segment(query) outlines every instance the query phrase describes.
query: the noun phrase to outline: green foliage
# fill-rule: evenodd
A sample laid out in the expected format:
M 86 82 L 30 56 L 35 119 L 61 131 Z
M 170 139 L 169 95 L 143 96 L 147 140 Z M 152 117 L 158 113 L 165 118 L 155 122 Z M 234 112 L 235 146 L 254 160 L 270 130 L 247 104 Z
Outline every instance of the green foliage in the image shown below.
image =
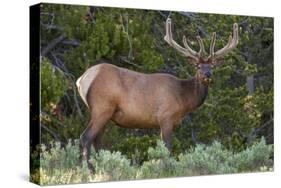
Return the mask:
M 246 64 L 246 65 L 243 71 L 243 75 L 244 73 L 246 77 L 247 76 L 257 73 L 257 68 L 256 64 Z
M 273 153 L 272 145 L 266 145 L 264 137 L 261 140 L 250 147 L 242 151 L 237 153 L 233 153 L 233 152 L 224 148 L 219 142 L 215 141 L 211 146 L 201 145 L 196 145 L 196 147 L 187 153 L 179 155 L 179 161 L 182 165 L 181 166 L 182 173 L 186 175 L 218 174 L 232 173 L 243 172 L 248 172 L 259 171 L 261 168 L 266 169 L 272 168 L 273 162 L 271 158 Z
M 163 39 L 165 31 L 164 23 L 166 13 L 157 11 L 95 7 L 93 20 L 88 21 L 84 19 L 89 7 L 81 6 L 44 4 L 42 8 L 41 27 L 41 37 L 43 50 L 50 43 L 59 36 L 65 35 L 68 41 L 76 41 L 76 45 L 67 45 L 61 42 L 42 60 L 41 93 L 43 110 L 48 112 L 49 117 L 43 117 L 44 124 L 55 133 L 63 143 L 70 138 L 78 138 L 88 121 L 87 109 L 81 100 L 77 100 L 77 92 L 74 85 L 75 81 L 87 68 L 98 63 L 101 59 L 109 60 L 116 65 L 145 73 L 158 72 L 170 72 L 181 78 L 188 79 L 194 75 L 195 69 L 186 62 L 186 57 L 183 57 L 166 43 Z M 266 136 L 268 142 L 273 143 L 272 129 L 273 122 L 266 126 L 264 125 L 273 118 L 273 19 L 269 18 L 193 13 L 187 16 L 172 11 L 170 15 L 173 20 L 173 36 L 176 41 L 181 41 L 183 35 L 187 36 L 191 46 L 197 51 L 199 47 L 196 41 L 196 36 L 199 32 L 204 41 L 205 47 L 209 46 L 212 32 L 217 31 L 216 49 L 220 49 L 226 44 L 228 37 L 232 32 L 231 27 L 234 22 L 239 23 L 239 43 L 237 48 L 224 58 L 224 63 L 213 71 L 213 82 L 210 87 L 209 94 L 205 103 L 190 116 L 190 122 L 184 122 L 176 132 L 173 155 L 179 153 L 197 143 L 210 144 L 214 139 L 219 141 L 228 148 L 234 149 L 238 151 L 244 149 L 250 144 L 262 136 Z M 152 145 L 149 140 L 155 140 L 154 136 L 147 138 L 138 138 L 134 139 L 130 131 L 114 128 L 114 123 L 110 123 L 111 127 L 106 132 L 105 145 L 115 150 L 120 150 L 129 158 L 133 158 L 134 148 L 126 149 L 130 144 L 137 147 L 137 158 L 142 160 L 134 162 L 139 164 L 146 159 L 145 148 Z M 254 76 L 254 93 L 249 96 L 246 81 L 248 76 Z M 47 143 L 52 140 L 56 139 L 54 135 L 43 129 L 43 142 Z M 61 117 L 53 112 L 57 109 L 58 104 L 62 104 L 62 108 L 65 112 Z M 65 98 L 69 101 L 66 106 Z M 72 92 L 66 92 L 67 88 Z
M 52 65 L 47 59 L 43 59 L 41 65 L 41 105 L 43 109 L 49 111 L 58 103 L 60 99 L 66 91 L 67 89 L 67 81 L 64 76 L 59 70 L 52 66 Z
M 140 137 L 134 136 L 130 136 L 124 139 L 120 140 L 120 142 L 115 144 L 113 147 L 113 150 L 115 150 L 119 151 L 124 154 L 130 159 L 132 160 L 133 164 L 142 164 L 144 160 L 145 161 L 148 160 L 148 156 L 147 149 L 150 147 L 154 147 L 159 136 L 148 136 L 147 135 Z
M 148 151 L 147 151 L 149 158 L 150 159 L 160 159 L 169 157 L 170 154 L 168 150 L 163 141 L 157 140 L 157 144 L 156 148 L 149 147 Z
M 234 173 L 238 172 L 236 168 L 230 165 L 229 164 L 228 160 L 233 154 L 227 150 L 223 148 L 223 147 L 219 142 L 215 141 L 211 146 L 201 145 L 195 145 L 197 146 L 187 153 L 179 155 L 179 161 L 182 165 L 182 170 L 184 174 L 189 175 L 198 175 L 217 174 Z
M 236 153 L 223 147 L 220 143 L 216 141 L 210 146 L 204 145 L 197 145 L 188 151 L 180 154 L 176 157 L 171 157 L 165 145 L 162 141 L 158 140 L 155 147 L 149 147 L 148 152 L 148 159 L 140 166 L 132 165 L 131 160 L 128 159 L 119 152 L 111 152 L 106 150 L 102 150 L 98 153 L 93 152 L 90 160 L 95 167 L 96 173 L 91 175 L 85 162 L 81 163 L 79 159 L 79 141 L 69 141 L 66 146 L 62 147 L 59 143 L 54 143 L 47 149 L 45 145 L 41 145 L 40 166 L 39 170 L 35 170 L 31 175 L 31 180 L 42 185 L 75 183 L 104 181 L 123 180 L 129 180 L 147 178 L 158 178 L 180 176 L 186 176 L 214 174 L 246 172 L 261 171 L 273 171 L 273 162 L 271 158 L 273 153 L 272 145 L 266 145 L 265 140 L 263 139 L 244 150 Z
M 53 140 L 54 136 L 56 141 L 60 141 L 62 143 L 67 143 L 67 141 L 71 138 L 79 138 L 81 133 L 85 128 L 88 122 L 87 114 L 85 113 L 83 117 L 83 118 L 77 114 L 74 114 L 68 117 L 64 117 L 63 119 L 59 119 L 59 118 L 52 114 L 41 114 L 41 126 L 48 126 L 48 131 L 44 128 L 41 129 L 42 133 L 41 138 L 43 142 L 44 143 L 49 144 L 48 140 Z
M 95 176 L 95 180 L 97 181 L 122 180 L 126 180 L 130 179 L 134 177 L 135 171 L 135 167 L 131 166 L 130 167 L 130 162 L 126 157 L 122 156 L 120 152 L 112 152 L 104 150 L 102 150 L 92 158 L 92 162 L 95 166 L 96 173 Z
M 79 157 L 80 153 L 79 146 L 79 141 L 69 141 L 66 146 L 62 147 L 60 143 L 57 142 L 51 143 L 49 149 L 44 145 L 41 146 L 40 151 L 40 166 L 38 169 L 34 169 L 33 173 L 31 175 L 31 181 L 38 183 L 41 185 L 60 184 L 78 183 L 88 181 L 92 180 L 88 178 L 90 171 L 89 171 L 86 163 L 81 164 Z
M 179 167 L 179 163 L 172 157 L 170 157 L 170 154 L 163 141 L 158 140 L 155 148 L 151 148 L 151 147 L 147 150 L 149 160 L 144 162 L 143 164 L 138 171 L 137 174 L 136 178 L 142 179 L 145 178 L 155 178 L 168 177 L 175 176 Z
M 64 148 L 62 148 L 61 144 L 57 142 L 51 143 L 50 148 L 50 150 L 47 150 L 45 145 L 42 145 L 41 149 L 40 162 L 40 166 L 44 169 L 48 169 L 49 174 L 50 173 L 54 173 L 52 172 L 57 169 L 70 168 L 79 164 L 79 157 L 78 157 L 80 154 L 79 147 L 77 147 L 80 144 L 77 140 L 73 145 L 70 140 Z M 76 147 L 73 146 L 74 144 Z
M 217 31 L 216 50 L 223 47 L 232 31 L 231 27 L 234 22 L 239 23 L 239 43 L 236 49 L 225 57 L 222 65 L 213 70 L 213 81 L 210 86 L 208 96 L 204 104 L 186 117 L 173 136 L 173 149 L 170 155 L 162 142 L 157 142 L 159 131 L 151 130 L 146 131 L 147 135 L 139 134 L 138 130 L 130 130 L 118 127 L 114 122 L 109 122 L 104 132 L 103 145 L 110 151 L 105 150 L 93 155 L 91 160 L 97 167 L 98 173 L 90 176 L 86 164 L 80 164 L 78 157 L 78 142 L 71 145 L 68 139 L 78 139 L 89 120 L 89 114 L 88 110 L 79 97 L 74 83 L 84 72 L 88 68 L 104 60 L 125 68 L 145 73 L 164 72 L 173 74 L 182 79 L 189 79 L 196 73 L 194 67 L 187 63 L 186 57 L 182 56 L 167 44 L 163 39 L 165 31 L 164 23 L 169 13 L 162 11 L 141 10 L 95 7 L 92 20 L 85 20 L 89 7 L 83 6 L 44 4 L 41 8 L 41 48 L 45 49 L 60 36 L 66 36 L 65 40 L 61 41 L 42 58 L 41 67 L 41 139 L 48 149 L 42 147 L 41 161 L 36 161 L 35 166 L 41 165 L 40 169 L 34 168 L 33 179 L 44 184 L 70 183 L 145 178 L 244 172 L 272 170 L 272 148 L 273 138 L 273 37 L 274 30 L 272 18 L 194 13 L 187 14 L 183 13 L 171 12 L 170 16 L 173 21 L 173 37 L 181 45 L 182 36 L 186 35 L 189 43 L 196 50 L 200 49 L 195 39 L 198 34 L 202 37 L 206 50 L 210 43 L 212 32 Z M 253 78 L 254 93 L 249 93 L 248 78 Z M 34 157 L 39 155 L 38 150 Z
M 141 165 L 143 162 L 148 160 L 150 155 L 147 151 L 147 149 L 151 147 L 155 147 L 157 143 L 157 140 L 160 138 L 158 133 L 157 135 L 153 134 L 154 135 L 134 136 L 125 136 L 125 138 L 118 138 L 118 142 L 111 147 L 111 150 L 116 151 L 114 150 L 119 151 L 123 154 L 127 156 L 127 158 L 131 159 L 133 164 L 137 165 Z M 175 137 L 173 137 L 172 142 L 173 147 L 172 150 L 172 155 L 177 155 L 181 152 L 181 148 L 180 141 Z M 112 131 L 111 129 L 109 133 L 108 131 L 108 135 L 112 136 L 115 134 L 110 132 Z
M 129 10 L 108 8 L 101 11 L 98 8 L 95 14 L 96 20 L 91 25 L 82 19 L 86 11 L 85 7 L 70 8 L 69 5 L 58 10 L 57 14 L 63 16 L 57 19 L 58 24 L 62 25 L 68 37 L 77 39 L 82 43 L 77 47 L 66 54 L 67 68 L 77 77 L 81 75 L 88 67 L 95 64 L 102 59 L 116 60 L 121 58 L 122 59 L 128 59 L 122 62 L 123 64 L 132 61 L 132 64 L 136 64 L 136 68 L 140 70 L 149 72 L 154 71 L 162 67 L 164 62 L 161 54 L 157 52 L 152 34 L 150 29 L 153 17 L 153 14 L 146 14 L 146 16 L 139 16 L 139 10 Z M 140 12 L 144 15 L 144 10 Z M 50 7 L 47 6 L 44 8 L 48 9 Z
M 245 150 L 232 156 L 229 161 L 230 165 L 234 166 L 237 170 L 241 172 L 258 171 L 260 170 L 260 167 L 268 167 L 273 166 L 272 156 L 273 150 L 273 149 L 272 145 L 266 145 L 265 139 L 263 137 L 260 142 L 255 143 L 253 146 L 249 147 Z

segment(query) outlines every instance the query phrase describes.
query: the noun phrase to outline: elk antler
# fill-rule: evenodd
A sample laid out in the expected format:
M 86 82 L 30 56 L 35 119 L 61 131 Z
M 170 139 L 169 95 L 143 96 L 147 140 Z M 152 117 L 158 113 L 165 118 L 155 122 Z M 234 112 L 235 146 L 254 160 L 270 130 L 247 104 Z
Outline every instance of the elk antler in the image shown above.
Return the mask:
M 187 37 L 183 36 L 183 41 L 184 47 L 181 46 L 174 41 L 172 36 L 171 25 L 171 20 L 169 17 L 166 21 L 166 34 L 164 38 L 165 41 L 174 48 L 182 54 L 187 57 L 190 57 L 198 61 L 195 62 L 198 62 L 200 57 L 205 53 L 204 47 L 202 39 L 198 36 L 197 39 L 200 47 L 199 54 L 190 47 L 189 46 L 186 40 L 186 38 Z
M 233 25 L 233 38 L 230 34 L 229 38 L 228 43 L 226 46 L 219 50 L 215 52 L 214 51 L 215 44 L 216 38 L 216 33 L 213 33 L 213 34 L 210 46 L 210 54 L 209 58 L 213 58 L 211 59 L 215 60 L 224 56 L 225 55 L 237 46 L 238 42 L 238 25 L 239 24 L 235 23 Z

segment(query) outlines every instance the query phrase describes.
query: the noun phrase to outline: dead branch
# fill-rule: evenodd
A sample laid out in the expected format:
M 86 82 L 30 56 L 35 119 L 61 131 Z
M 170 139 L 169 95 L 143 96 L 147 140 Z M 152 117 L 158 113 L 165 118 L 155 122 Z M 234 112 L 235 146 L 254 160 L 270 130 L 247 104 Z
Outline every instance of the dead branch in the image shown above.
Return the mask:
M 76 47 L 80 45 L 80 42 L 78 40 L 72 39 L 67 39 L 65 40 L 64 41 L 63 39 L 62 44 L 66 45 L 70 45 L 71 46 Z
M 123 22 L 123 18 L 122 14 L 120 15 L 121 17 L 123 32 L 126 33 L 129 45 L 128 59 L 133 59 L 133 58 L 132 51 L 133 53 L 132 45 L 129 34 L 129 26 L 128 15 L 125 16 L 126 22 L 126 27 L 125 27 Z
M 74 100 L 79 116 L 82 117 L 82 112 L 80 107 L 79 104 L 77 97 L 75 81 L 75 79 L 74 75 L 71 74 L 64 65 L 64 64 L 60 58 L 58 58 L 56 54 L 51 52 L 52 57 L 54 58 L 54 62 L 56 63 L 55 68 L 56 68 L 66 77 L 68 77 L 66 78 L 72 82 L 70 82 L 71 84 L 73 89 L 72 89 L 74 96 L 73 100 Z M 59 68 L 60 67 L 62 68 Z
M 61 35 L 57 38 L 51 41 L 46 48 L 42 50 L 41 55 L 42 56 L 44 57 L 45 56 L 55 47 L 62 41 L 66 38 L 66 34 L 63 34 Z
M 49 114 L 43 111 L 41 111 L 41 114 L 48 117 L 49 118 L 56 123 L 64 127 L 65 128 L 67 128 L 67 126 L 61 122 L 61 121 Z
M 142 69 L 143 67 L 132 62 L 125 57 L 121 56 L 119 56 L 120 60 L 123 62 L 129 64 L 127 65 L 131 65 L 137 68 Z
M 195 19 L 199 18 L 198 14 L 189 12 L 179 12 L 180 15 L 190 18 L 191 20 L 195 20 Z
M 61 140 L 59 136 L 52 130 L 48 128 L 47 129 L 47 125 L 46 127 L 43 123 L 39 124 L 41 125 L 41 129 L 42 128 L 54 137 L 55 140 L 61 142 Z

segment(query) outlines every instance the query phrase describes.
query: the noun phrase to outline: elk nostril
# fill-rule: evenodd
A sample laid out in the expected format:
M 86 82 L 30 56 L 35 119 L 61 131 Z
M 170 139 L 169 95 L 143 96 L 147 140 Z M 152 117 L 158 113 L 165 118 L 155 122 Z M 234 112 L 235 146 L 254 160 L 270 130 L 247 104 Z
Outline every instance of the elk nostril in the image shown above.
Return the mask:
M 211 77 L 211 73 L 210 72 L 206 72 L 205 75 L 206 77 L 210 78 Z

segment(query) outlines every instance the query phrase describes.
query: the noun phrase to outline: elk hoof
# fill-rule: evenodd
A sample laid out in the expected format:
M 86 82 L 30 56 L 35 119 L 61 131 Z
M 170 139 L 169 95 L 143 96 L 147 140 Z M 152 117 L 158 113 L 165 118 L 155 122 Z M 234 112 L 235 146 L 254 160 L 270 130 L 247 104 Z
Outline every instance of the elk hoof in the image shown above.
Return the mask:
M 95 173 L 95 169 L 92 163 L 88 161 L 87 160 L 88 169 L 89 169 L 91 174 L 94 175 Z

